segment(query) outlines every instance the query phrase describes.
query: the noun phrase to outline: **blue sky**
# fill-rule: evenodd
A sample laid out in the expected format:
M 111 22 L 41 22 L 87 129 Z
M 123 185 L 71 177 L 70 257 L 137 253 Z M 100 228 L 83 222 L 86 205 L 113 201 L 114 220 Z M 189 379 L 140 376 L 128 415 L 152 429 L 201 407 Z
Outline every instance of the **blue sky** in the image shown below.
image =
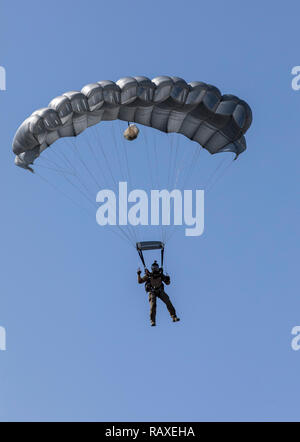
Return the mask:
M 50 5 L 30 0 L 23 2 L 12 0 L 1 4 L 1 64 L 7 71 L 7 90 L 0 92 L 1 128 L 1 268 L 0 325 L 7 330 L 7 352 L 0 351 L 0 420 L 159 421 L 299 420 L 299 381 L 300 353 L 291 349 L 291 328 L 300 323 L 299 275 L 299 117 L 300 93 L 291 89 L 291 68 L 299 63 L 298 26 L 299 2 L 288 1 L 281 4 L 253 1 L 247 4 L 236 1 L 163 1 L 52 1 Z M 158 327 L 149 327 L 147 295 L 136 282 L 136 268 L 140 264 L 135 250 L 107 229 L 102 229 L 44 181 L 14 166 L 11 145 L 13 136 L 19 124 L 36 109 L 46 106 L 52 98 L 68 90 L 80 90 L 85 84 L 105 79 L 115 80 L 130 75 L 176 75 L 189 81 L 200 80 L 215 85 L 224 93 L 233 93 L 246 100 L 253 109 L 253 123 L 246 136 L 248 149 L 205 197 L 205 234 L 198 238 L 186 238 L 181 230 L 177 232 L 166 247 L 167 265 L 173 282 L 168 290 L 182 320 L 179 324 L 172 324 L 163 305 L 158 305 Z M 205 156 L 203 166 L 200 161 L 190 183 L 198 189 L 203 169 L 214 167 L 219 159 Z M 143 165 L 139 156 L 131 153 L 132 170 L 139 170 Z M 104 145 L 109 145 L 109 131 L 103 128 Z M 163 164 L 159 172 L 164 176 Z

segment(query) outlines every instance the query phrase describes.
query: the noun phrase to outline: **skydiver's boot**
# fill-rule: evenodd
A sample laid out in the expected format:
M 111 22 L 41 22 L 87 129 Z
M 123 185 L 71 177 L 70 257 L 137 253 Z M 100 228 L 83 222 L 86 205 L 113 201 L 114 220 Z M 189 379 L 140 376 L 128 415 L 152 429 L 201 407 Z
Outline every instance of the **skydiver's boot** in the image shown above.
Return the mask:
M 172 315 L 172 321 L 175 322 L 179 322 L 180 321 L 180 317 L 179 319 L 176 315 Z
M 156 326 L 156 325 L 155 321 L 151 321 L 151 326 Z

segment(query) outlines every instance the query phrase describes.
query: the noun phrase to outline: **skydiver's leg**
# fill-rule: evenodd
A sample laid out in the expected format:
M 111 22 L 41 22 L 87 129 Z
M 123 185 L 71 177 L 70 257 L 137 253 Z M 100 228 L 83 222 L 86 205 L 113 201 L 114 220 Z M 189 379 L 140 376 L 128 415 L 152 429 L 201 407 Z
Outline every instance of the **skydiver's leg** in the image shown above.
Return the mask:
M 176 318 L 176 312 L 174 307 L 170 300 L 169 296 L 163 291 L 160 291 L 160 292 L 158 295 L 160 299 L 164 302 L 172 318 Z
M 150 319 L 152 327 L 156 322 L 156 296 L 152 293 L 150 291 L 149 295 L 150 311 Z

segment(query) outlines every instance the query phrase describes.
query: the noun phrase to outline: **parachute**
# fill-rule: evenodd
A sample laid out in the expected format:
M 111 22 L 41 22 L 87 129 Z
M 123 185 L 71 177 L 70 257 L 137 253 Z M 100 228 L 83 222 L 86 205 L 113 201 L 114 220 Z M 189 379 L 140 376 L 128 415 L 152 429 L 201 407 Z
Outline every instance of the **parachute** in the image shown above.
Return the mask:
M 151 127 L 167 133 L 179 133 L 198 143 L 212 154 L 223 152 L 234 152 L 237 158 L 246 148 L 245 133 L 251 125 L 252 115 L 249 105 L 244 101 L 233 95 L 222 95 L 216 87 L 201 82 L 195 81 L 188 84 L 181 78 L 164 76 L 159 76 L 151 80 L 145 77 L 128 77 L 120 79 L 115 83 L 111 81 L 103 81 L 86 85 L 80 92 L 72 91 L 55 98 L 49 103 L 48 107 L 37 110 L 21 124 L 16 133 L 13 142 L 13 151 L 16 155 L 15 160 L 15 165 L 28 169 L 45 149 L 61 137 L 68 137 L 77 136 L 86 129 L 103 121 L 114 120 L 118 119 Z
M 74 143 L 73 153 L 60 146 L 57 161 L 49 160 L 48 168 L 62 174 L 68 183 L 88 199 L 90 203 L 95 204 L 94 193 L 89 197 L 87 184 L 79 175 L 80 169 L 87 170 L 87 179 L 92 179 L 99 188 L 98 179 L 110 175 L 116 188 L 118 180 L 113 176 L 117 164 L 121 169 L 128 166 L 128 156 L 125 145 L 115 153 L 114 158 L 109 165 L 108 157 L 112 151 L 113 142 L 108 149 L 102 147 L 98 129 L 103 130 L 104 125 L 98 123 L 119 121 L 129 124 L 119 140 L 132 146 L 136 146 L 140 138 L 139 132 L 143 134 L 145 151 L 150 147 L 153 151 L 144 161 L 140 161 L 141 167 L 134 166 L 134 172 L 144 178 L 147 172 L 151 172 L 151 159 L 159 165 L 156 142 L 150 143 L 146 135 L 148 129 L 156 129 L 156 133 L 163 133 L 171 140 L 170 147 L 171 156 L 165 161 L 170 170 L 178 162 L 178 171 L 172 173 L 176 186 L 181 172 L 185 169 L 187 178 L 191 175 L 191 170 L 185 164 L 195 165 L 198 153 L 203 148 L 211 154 L 232 152 L 236 159 L 246 148 L 245 134 L 252 122 L 252 113 L 248 104 L 234 95 L 222 95 L 217 87 L 198 81 L 188 83 L 179 77 L 160 76 L 151 80 L 145 76 L 124 77 L 116 82 L 106 80 L 86 85 L 79 91 L 67 92 L 53 99 L 47 107 L 37 110 L 23 122 L 17 130 L 13 140 L 13 149 L 16 165 L 29 171 L 34 172 L 42 159 L 46 159 L 45 154 L 54 150 L 48 148 L 61 139 Z M 165 246 L 167 238 L 165 232 L 161 234 L 160 241 L 145 241 L 145 234 L 138 238 L 136 231 L 132 225 L 127 227 L 118 225 L 119 233 L 131 242 L 137 250 L 144 266 L 143 251 L 160 249 L 163 264 Z M 192 155 L 187 151 L 188 162 L 176 157 L 178 148 L 171 137 L 179 137 L 180 133 L 187 142 L 191 140 L 198 150 Z M 97 146 L 95 150 L 94 141 L 87 140 L 85 150 L 79 154 L 76 143 L 79 134 L 95 130 Z M 96 172 L 90 172 L 85 156 L 90 149 L 92 156 L 92 163 L 100 169 Z M 71 163 L 74 152 L 79 155 L 79 167 L 73 167 Z M 162 157 L 166 149 L 160 149 L 159 153 Z M 70 165 L 69 176 L 64 172 Z M 170 179 L 172 171 L 167 174 L 165 168 L 164 172 Z M 103 158 L 96 157 L 102 150 Z M 116 145 L 115 133 L 112 139 Z M 100 170 L 103 160 L 104 170 Z M 156 170 L 154 175 L 160 175 Z

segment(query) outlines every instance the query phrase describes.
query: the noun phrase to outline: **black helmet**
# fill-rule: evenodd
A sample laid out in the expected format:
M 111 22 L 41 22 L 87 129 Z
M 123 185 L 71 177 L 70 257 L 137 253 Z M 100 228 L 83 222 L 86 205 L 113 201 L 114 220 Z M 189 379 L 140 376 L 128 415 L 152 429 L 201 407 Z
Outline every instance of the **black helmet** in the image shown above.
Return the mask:
M 152 272 L 158 272 L 159 270 L 159 266 L 156 260 L 155 260 L 152 265 L 151 268 Z

